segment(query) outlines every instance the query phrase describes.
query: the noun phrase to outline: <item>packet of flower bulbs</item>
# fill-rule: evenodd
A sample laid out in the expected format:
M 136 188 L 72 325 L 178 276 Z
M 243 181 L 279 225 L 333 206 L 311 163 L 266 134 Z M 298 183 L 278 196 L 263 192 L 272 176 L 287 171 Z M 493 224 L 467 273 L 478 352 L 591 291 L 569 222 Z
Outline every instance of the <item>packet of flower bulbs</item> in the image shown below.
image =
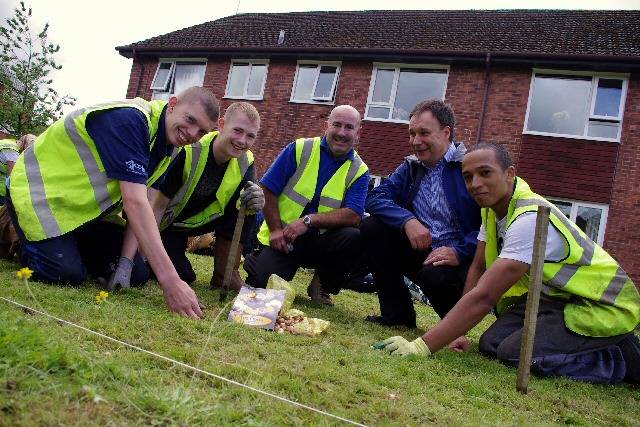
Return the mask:
M 270 289 L 253 288 L 245 286 L 241 288 L 240 292 L 234 301 L 232 308 L 229 314 L 228 320 L 233 322 L 265 329 L 273 330 L 276 322 L 277 317 L 285 299 L 286 291 L 282 290 Z

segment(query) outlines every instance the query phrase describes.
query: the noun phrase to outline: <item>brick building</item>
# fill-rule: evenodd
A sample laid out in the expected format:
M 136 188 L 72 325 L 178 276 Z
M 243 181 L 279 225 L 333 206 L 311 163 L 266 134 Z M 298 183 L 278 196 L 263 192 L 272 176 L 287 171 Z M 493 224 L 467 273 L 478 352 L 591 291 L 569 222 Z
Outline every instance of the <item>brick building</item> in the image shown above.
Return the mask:
M 117 48 L 120 54 L 133 60 L 127 97 L 166 98 L 193 84 L 210 88 L 222 101 L 223 107 L 237 99 L 252 101 L 264 119 L 255 149 L 259 174 L 263 173 L 285 144 L 297 137 L 321 135 L 325 119 L 334 105 L 351 104 L 363 114 L 364 122 L 358 150 L 377 178 L 390 174 L 410 152 L 407 129 L 408 112 L 419 99 L 438 97 L 453 105 L 457 118 L 455 138 L 470 146 L 483 139 L 506 144 L 516 159 L 518 172 L 538 192 L 551 199 L 591 236 L 613 254 L 637 283 L 640 279 L 640 257 L 634 256 L 640 242 L 640 11 L 549 11 L 531 10 L 527 11 L 389 11 L 246 14 L 227 17 Z

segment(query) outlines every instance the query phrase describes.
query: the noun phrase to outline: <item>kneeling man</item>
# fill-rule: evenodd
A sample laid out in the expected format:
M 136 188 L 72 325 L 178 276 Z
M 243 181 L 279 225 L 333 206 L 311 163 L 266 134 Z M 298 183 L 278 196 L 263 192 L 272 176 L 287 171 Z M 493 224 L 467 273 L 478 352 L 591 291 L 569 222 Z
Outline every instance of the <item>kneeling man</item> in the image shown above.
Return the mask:
M 287 280 L 292 279 L 298 267 L 302 266 L 316 269 L 324 291 L 337 294 L 346 282 L 347 274 L 360 254 L 360 242 L 358 226 L 363 213 L 369 178 L 367 166 L 353 149 L 359 135 L 361 118 L 359 112 L 351 106 L 343 105 L 334 108 L 328 118 L 324 137 L 300 138 L 285 148 L 261 180 L 261 184 L 265 192 L 264 222 L 258 234 L 259 242 L 265 246 L 258 256 L 249 256 L 243 265 L 248 274 L 247 284 L 256 287 L 265 287 L 269 276 L 275 273 Z M 322 302 L 330 302 L 329 296 L 325 294 Z
M 468 150 L 463 162 L 463 174 L 468 190 L 482 208 L 482 222 L 477 250 L 468 275 L 464 296 L 441 322 L 422 337 L 410 342 L 401 337 L 394 337 L 385 341 L 386 349 L 396 354 L 406 355 L 411 353 L 428 355 L 448 345 L 455 349 L 468 349 L 468 341 L 462 335 L 479 323 L 494 306 L 499 318 L 480 338 L 480 352 L 510 364 L 517 364 L 520 351 L 537 209 L 539 205 L 551 206 L 551 211 L 543 274 L 543 285 L 537 321 L 532 364 L 534 372 L 547 375 L 560 375 L 589 382 L 614 383 L 624 379 L 633 383 L 640 382 L 640 344 L 633 332 L 640 320 L 640 296 L 636 287 L 616 261 L 549 202 L 531 190 L 525 181 L 517 177 L 508 151 L 499 144 L 481 143 Z
M 185 253 L 189 237 L 215 232 L 214 269 L 211 281 L 212 287 L 221 287 L 229 253 L 231 239 L 238 216 L 237 202 L 239 197 L 246 205 L 248 212 L 254 214 L 247 217 L 243 226 L 241 241 L 245 241 L 249 232 L 254 228 L 255 213 L 264 206 L 264 194 L 255 182 L 254 155 L 249 149 L 254 145 L 260 125 L 260 115 L 253 105 L 245 102 L 235 102 L 227 108 L 223 117 L 218 120 L 218 130 L 206 135 L 196 143 L 183 149 L 172 162 L 163 181 L 156 192 L 151 195 L 153 211 L 160 224 L 162 242 L 180 278 L 189 284 L 195 281 L 196 275 Z M 110 282 L 112 288 L 119 286 L 128 287 L 133 256 L 137 249 L 134 239 L 131 245 L 125 242 L 119 265 Z M 231 288 L 237 290 L 244 284 L 238 273 L 238 269 L 242 247 L 240 246 L 234 262 Z

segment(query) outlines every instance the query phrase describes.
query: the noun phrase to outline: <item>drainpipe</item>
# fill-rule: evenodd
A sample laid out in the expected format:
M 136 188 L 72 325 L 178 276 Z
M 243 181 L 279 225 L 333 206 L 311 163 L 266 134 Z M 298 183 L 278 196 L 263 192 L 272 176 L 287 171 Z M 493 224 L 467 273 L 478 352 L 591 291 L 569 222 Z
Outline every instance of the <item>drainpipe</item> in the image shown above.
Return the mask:
M 476 144 L 480 141 L 482 134 L 483 123 L 487 104 L 488 95 L 491 83 L 490 79 L 491 59 L 491 53 L 487 51 L 485 62 L 485 85 L 483 97 L 482 101 L 482 105 L 479 119 L 478 130 L 476 140 Z
M 139 91 L 142 80 L 144 73 L 144 63 L 140 61 L 140 71 L 138 76 L 138 80 L 136 85 L 134 97 L 138 97 L 139 95 Z M 134 47 L 132 56 L 134 63 L 136 59 L 136 51 Z

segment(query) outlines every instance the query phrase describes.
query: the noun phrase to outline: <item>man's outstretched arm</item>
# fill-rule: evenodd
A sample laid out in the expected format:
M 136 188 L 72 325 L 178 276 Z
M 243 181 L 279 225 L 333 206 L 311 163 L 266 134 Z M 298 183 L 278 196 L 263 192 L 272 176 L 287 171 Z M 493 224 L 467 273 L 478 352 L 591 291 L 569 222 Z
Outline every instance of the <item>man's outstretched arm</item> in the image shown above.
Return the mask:
M 147 198 L 146 185 L 121 181 L 120 185 L 124 207 L 127 216 L 128 224 L 131 228 L 141 248 L 148 260 L 163 290 L 165 300 L 171 311 L 187 317 L 198 318 L 202 316 L 200 305 L 194 291 L 180 278 L 163 246 L 154 214 Z

